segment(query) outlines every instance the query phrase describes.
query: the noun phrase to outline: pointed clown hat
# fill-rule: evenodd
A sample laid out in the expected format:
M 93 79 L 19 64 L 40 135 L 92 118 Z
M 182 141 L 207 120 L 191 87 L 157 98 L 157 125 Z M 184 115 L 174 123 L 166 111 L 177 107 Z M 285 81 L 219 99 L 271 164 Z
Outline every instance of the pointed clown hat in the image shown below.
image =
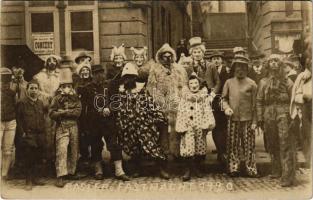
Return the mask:
M 125 61 L 127 58 L 125 54 L 125 48 L 123 43 L 122 45 L 118 47 L 114 46 L 113 47 L 110 57 L 110 60 L 113 61 L 115 56 L 118 56 L 119 55 L 123 57 Z
M 145 46 L 142 48 L 138 48 L 140 49 L 132 47 L 130 49 L 132 52 L 133 58 L 134 60 L 136 56 L 139 55 L 143 55 L 144 59 L 147 60 L 147 52 L 148 48 Z

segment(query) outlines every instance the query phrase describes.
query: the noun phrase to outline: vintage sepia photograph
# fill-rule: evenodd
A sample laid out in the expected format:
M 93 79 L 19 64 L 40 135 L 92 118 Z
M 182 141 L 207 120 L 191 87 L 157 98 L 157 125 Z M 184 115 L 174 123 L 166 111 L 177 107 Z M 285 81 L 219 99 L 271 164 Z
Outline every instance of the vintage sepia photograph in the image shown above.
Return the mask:
M 121 0 L 37 0 L 23 1 L 1 0 L 0 28 L 1 118 L 1 199 L 82 199 L 157 200 L 161 199 L 196 200 L 208 199 L 305 200 L 312 198 L 312 1 L 274 1 L 248 0 L 242 1 L 174 0 L 163 1 Z

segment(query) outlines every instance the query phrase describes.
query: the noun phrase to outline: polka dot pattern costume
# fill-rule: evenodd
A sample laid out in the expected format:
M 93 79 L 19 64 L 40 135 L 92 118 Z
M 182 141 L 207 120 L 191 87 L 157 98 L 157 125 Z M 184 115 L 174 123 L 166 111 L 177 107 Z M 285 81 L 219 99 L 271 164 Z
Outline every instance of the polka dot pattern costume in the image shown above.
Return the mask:
M 206 155 L 206 135 L 202 134 L 204 129 L 212 129 L 215 125 L 215 121 L 209 101 L 207 96 L 203 96 L 203 94 L 200 90 L 199 92 L 193 95 L 199 95 L 196 102 L 189 98 L 182 98 L 179 104 L 176 123 L 176 130 L 177 134 L 182 134 L 180 142 L 180 155 L 183 157 L 191 157 L 197 155 Z

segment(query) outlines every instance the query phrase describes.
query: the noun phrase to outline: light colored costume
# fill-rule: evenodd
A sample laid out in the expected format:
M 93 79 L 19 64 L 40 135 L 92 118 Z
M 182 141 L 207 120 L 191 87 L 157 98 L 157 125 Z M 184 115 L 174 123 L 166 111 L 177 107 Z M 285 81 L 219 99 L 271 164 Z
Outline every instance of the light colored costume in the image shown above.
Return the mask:
M 172 155 L 179 156 L 179 138 L 175 132 L 175 128 L 177 109 L 180 98 L 182 94 L 182 88 L 187 85 L 187 74 L 184 68 L 175 63 L 176 57 L 176 53 L 168 44 L 164 44 L 158 51 L 156 54 L 156 63 L 152 65 L 148 79 L 147 85 L 147 89 L 152 96 L 156 102 L 161 108 L 167 117 L 169 121 L 169 136 L 165 136 L 165 140 L 161 139 L 166 152 L 170 151 Z M 165 52 L 170 52 L 173 56 L 173 63 L 171 63 L 170 69 L 166 68 L 160 63 L 159 56 Z M 165 143 L 169 142 L 169 144 Z
M 191 157 L 197 155 L 205 155 L 207 150 L 206 139 L 206 135 L 202 133 L 204 129 L 213 129 L 215 125 L 215 121 L 209 101 L 207 91 L 200 90 L 195 94 L 191 94 L 199 96 L 196 101 L 186 96 L 189 95 L 189 89 L 184 87 L 183 97 L 179 104 L 176 122 L 176 132 L 180 133 L 187 132 L 181 137 L 180 144 L 180 155 L 183 157 Z
M 59 69 L 57 68 L 53 71 L 49 71 L 45 68 L 33 77 L 39 84 L 39 87 L 40 93 L 38 98 L 43 101 L 44 107 L 48 108 L 53 97 L 59 86 Z M 46 142 L 46 146 L 45 152 L 46 150 L 46 154 L 45 158 L 50 161 L 53 161 L 54 157 L 55 130 L 55 122 L 48 116 L 48 112 L 46 112 L 45 115 L 45 122 L 44 127 L 45 125 Z M 51 55 L 47 57 L 46 61 L 45 66 L 47 66 L 47 60 L 51 57 L 52 57 L 56 59 L 59 64 L 61 59 L 59 56 Z M 58 63 L 57 66 L 58 68 Z

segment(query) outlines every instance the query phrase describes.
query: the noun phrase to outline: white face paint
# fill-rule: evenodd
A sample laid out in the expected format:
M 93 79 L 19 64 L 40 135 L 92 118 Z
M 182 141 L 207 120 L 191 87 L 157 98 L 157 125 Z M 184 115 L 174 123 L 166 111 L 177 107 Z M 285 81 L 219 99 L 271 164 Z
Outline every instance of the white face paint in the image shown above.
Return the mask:
M 82 78 L 86 79 L 90 77 L 90 71 L 88 67 L 83 67 L 80 72 L 80 74 L 81 78 Z
M 122 67 L 124 62 L 124 60 L 123 56 L 120 55 L 116 55 L 114 58 L 114 62 L 117 68 L 118 67 Z
M 192 79 L 190 80 L 189 80 L 188 84 L 190 91 L 194 93 L 198 92 L 200 88 L 200 84 L 198 79 Z
M 136 55 L 134 58 L 134 60 L 137 66 L 139 67 L 143 65 L 144 64 L 144 60 L 145 60 L 143 55 Z

